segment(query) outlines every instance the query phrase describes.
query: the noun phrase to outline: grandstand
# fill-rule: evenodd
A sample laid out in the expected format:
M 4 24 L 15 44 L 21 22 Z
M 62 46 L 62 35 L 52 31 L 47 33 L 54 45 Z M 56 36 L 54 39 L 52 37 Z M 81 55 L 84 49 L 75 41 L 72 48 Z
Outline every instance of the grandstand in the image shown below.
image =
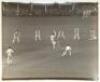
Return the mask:
M 93 11 L 93 12 L 92 11 L 91 15 L 97 15 L 98 11 L 97 11 L 97 3 L 85 3 L 87 4 L 83 3 L 68 3 L 60 4 L 56 3 L 50 4 L 42 4 L 28 3 L 21 3 L 7 2 L 2 2 L 2 7 L 3 15 L 16 16 L 16 14 L 19 14 L 21 16 L 29 16 L 27 15 L 36 16 L 56 16 L 54 15 L 59 16 L 63 16 L 78 15 L 82 15 L 83 10 L 89 9 L 89 10 Z M 96 9 L 94 12 L 93 10 L 94 8 L 95 9 Z

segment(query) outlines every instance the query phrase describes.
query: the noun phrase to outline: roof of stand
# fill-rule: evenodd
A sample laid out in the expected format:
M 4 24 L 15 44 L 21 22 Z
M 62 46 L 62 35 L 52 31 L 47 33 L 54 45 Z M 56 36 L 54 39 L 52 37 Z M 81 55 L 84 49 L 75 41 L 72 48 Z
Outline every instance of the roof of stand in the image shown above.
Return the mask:
M 11 2 L 24 3 L 30 3 L 43 4 L 52 4 L 56 3 L 61 4 L 66 4 L 64 3 L 69 4 L 71 4 L 73 2 L 97 2 L 99 0 L 1 0 L 4 2 Z

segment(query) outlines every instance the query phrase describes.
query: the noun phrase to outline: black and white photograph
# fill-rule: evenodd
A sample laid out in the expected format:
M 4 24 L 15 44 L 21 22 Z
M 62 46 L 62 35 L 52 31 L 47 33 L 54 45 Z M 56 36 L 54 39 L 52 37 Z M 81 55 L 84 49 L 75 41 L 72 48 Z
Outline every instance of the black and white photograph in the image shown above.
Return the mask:
M 13 1 L 7 1 L 5 0 L 1 2 L 2 10 L 2 24 L 1 29 L 2 27 L 2 80 L 22 80 L 47 79 L 69 80 L 91 80 L 95 81 L 98 80 L 98 2 L 69 2 L 65 1 L 60 3 L 60 2 L 56 0 L 52 0 L 48 2 L 43 2 L 39 3 L 38 0 L 28 0 L 24 1 L 18 0 L 21 2 Z

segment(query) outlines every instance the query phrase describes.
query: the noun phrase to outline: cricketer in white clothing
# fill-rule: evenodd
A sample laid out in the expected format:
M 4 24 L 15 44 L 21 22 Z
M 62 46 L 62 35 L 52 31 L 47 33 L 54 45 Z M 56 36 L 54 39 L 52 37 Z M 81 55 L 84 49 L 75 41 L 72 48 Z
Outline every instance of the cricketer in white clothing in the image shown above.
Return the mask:
M 12 42 L 13 44 L 21 42 L 20 41 L 20 34 L 19 30 L 16 30 L 13 35 L 13 39 Z
M 58 32 L 57 39 L 62 38 L 63 39 L 67 38 L 65 37 L 64 30 L 63 32 L 62 30 Z
M 54 33 L 50 35 L 50 39 L 54 50 L 56 48 L 56 44 L 55 37 L 56 37 Z
M 40 30 L 35 30 L 35 41 L 40 40 L 41 40 L 41 35 Z
M 61 56 L 63 56 L 67 55 L 71 56 L 71 52 L 72 50 L 71 46 L 67 45 L 64 50 Z
M 90 36 L 89 40 L 96 40 L 97 38 L 96 34 L 96 30 L 94 29 L 92 29 L 88 32 L 90 32 Z
M 74 28 L 74 40 L 80 40 L 80 32 L 79 28 Z
M 10 47 L 6 50 L 7 58 L 7 64 L 9 65 L 13 63 L 13 58 L 14 50 Z

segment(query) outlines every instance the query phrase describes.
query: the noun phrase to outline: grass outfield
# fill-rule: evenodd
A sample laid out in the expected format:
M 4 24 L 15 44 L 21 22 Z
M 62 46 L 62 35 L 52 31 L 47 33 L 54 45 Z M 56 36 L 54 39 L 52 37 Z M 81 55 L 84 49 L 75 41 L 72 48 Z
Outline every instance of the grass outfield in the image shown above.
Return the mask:
M 97 72 L 98 48 L 98 41 L 90 41 L 88 40 L 89 36 L 89 29 L 94 28 L 97 30 L 97 22 L 95 19 L 98 17 L 90 17 L 86 19 L 82 20 L 82 19 L 80 16 L 76 17 L 69 17 L 65 16 L 67 17 L 3 17 L 2 20 L 3 24 L 2 25 L 3 41 L 3 79 L 12 79 L 31 78 L 59 78 L 57 77 L 64 78 L 88 78 L 97 79 Z M 11 42 L 12 35 L 17 28 L 20 30 L 21 34 L 21 43 L 17 45 L 16 46 L 15 54 L 14 59 L 14 64 L 10 66 L 9 67 L 6 63 L 6 57 L 5 50 L 9 47 L 7 46 L 12 45 Z M 60 30 L 64 30 L 66 37 L 67 38 L 63 41 L 62 41 L 60 46 L 59 47 L 58 45 L 56 50 L 53 50 L 49 40 L 49 36 L 52 32 L 53 29 Z M 70 58 L 69 56 L 61 57 L 61 53 L 63 52 L 63 48 L 64 48 L 66 44 L 70 44 L 72 48 L 72 55 Z M 79 27 L 80 29 L 80 33 L 81 39 L 82 40 L 78 41 L 73 40 L 73 30 L 75 27 Z M 38 27 L 41 31 L 42 39 L 42 41 L 36 42 L 34 40 L 34 30 L 37 29 Z M 95 20 L 95 24 L 94 22 Z

